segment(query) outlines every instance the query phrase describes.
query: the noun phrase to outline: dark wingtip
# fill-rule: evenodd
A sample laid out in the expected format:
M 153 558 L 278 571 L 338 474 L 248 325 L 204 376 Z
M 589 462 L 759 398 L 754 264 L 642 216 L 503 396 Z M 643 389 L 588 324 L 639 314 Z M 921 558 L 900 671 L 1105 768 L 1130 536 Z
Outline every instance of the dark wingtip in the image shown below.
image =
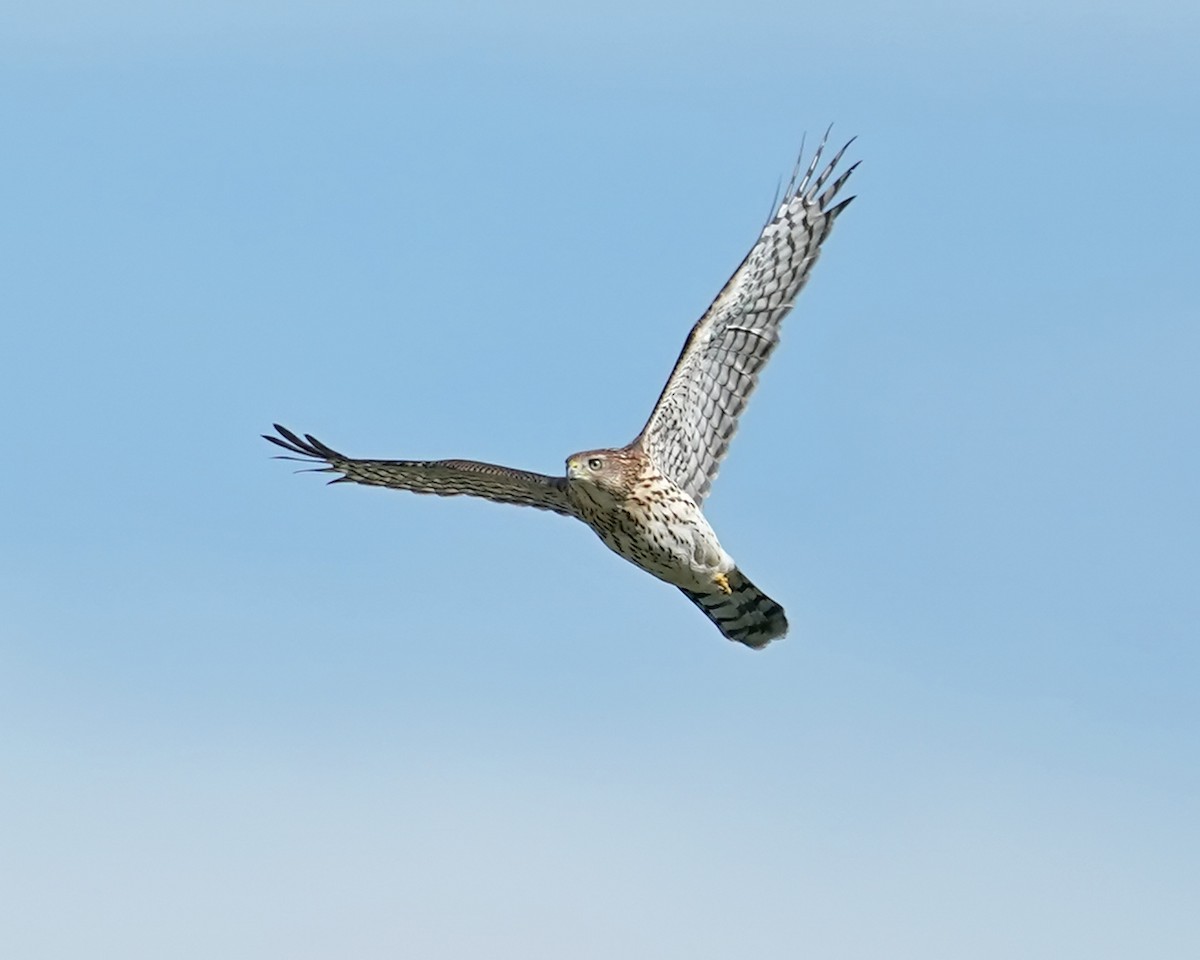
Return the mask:
M 288 441 L 298 446 L 304 447 L 304 443 L 299 436 L 281 425 L 275 424 L 274 426 L 277 432 Z
M 299 436 L 280 424 L 273 424 L 278 436 L 263 434 L 263 439 L 294 454 L 298 454 L 308 459 L 326 459 L 321 448 L 305 442 Z
M 313 450 L 318 455 L 326 459 L 336 459 L 342 456 L 310 434 L 305 434 L 305 439 L 309 448 Z
M 263 434 L 262 438 L 275 445 L 290 451 L 293 452 L 297 452 L 293 446 L 280 438 L 275 436 Z
M 856 197 L 858 195 L 853 195 L 841 201 L 835 206 L 829 209 L 826 214 L 831 220 L 836 219 Z
M 263 438 L 290 453 L 297 454 L 310 460 L 319 460 L 332 464 L 336 461 L 343 461 L 347 459 L 342 454 L 326 445 L 311 435 L 306 433 L 303 439 L 298 435 L 280 424 L 273 424 L 279 436 L 263 434 Z

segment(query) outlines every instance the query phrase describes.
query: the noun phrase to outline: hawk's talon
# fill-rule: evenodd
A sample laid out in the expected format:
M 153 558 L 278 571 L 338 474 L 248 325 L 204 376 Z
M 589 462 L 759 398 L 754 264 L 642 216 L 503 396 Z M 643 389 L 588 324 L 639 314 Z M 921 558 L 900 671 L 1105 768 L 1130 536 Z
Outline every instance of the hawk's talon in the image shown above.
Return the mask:
M 725 573 L 718 573 L 713 576 L 713 581 L 725 595 L 731 595 L 732 591 Z

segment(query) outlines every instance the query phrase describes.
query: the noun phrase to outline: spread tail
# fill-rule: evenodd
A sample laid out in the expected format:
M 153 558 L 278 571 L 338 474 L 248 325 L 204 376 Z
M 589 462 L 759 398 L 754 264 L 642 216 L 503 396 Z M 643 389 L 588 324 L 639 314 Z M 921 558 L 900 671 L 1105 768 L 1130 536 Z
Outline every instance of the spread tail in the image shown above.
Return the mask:
M 788 626 L 783 608 L 755 586 L 736 569 L 726 575 L 732 593 L 726 594 L 714 585 L 711 592 L 698 593 L 681 588 L 682 592 L 713 621 L 725 637 L 759 650 L 773 640 L 785 636 Z

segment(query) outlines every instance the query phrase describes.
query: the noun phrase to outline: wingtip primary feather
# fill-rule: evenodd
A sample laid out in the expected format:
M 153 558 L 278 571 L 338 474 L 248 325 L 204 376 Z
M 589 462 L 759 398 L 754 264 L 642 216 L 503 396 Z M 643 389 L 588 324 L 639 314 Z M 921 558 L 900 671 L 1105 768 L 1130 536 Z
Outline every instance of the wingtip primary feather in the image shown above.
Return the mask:
M 785 196 L 792 195 L 800 174 L 802 167 L 806 144 L 807 134 L 803 131 L 800 146 L 792 172 L 789 179 L 787 192 Z
M 857 135 L 850 137 L 827 163 L 822 165 L 822 161 L 833 127 L 832 122 L 826 129 L 806 167 L 804 167 L 804 137 L 784 198 L 784 203 L 799 197 L 807 204 L 822 205 L 833 197 L 849 175 L 860 164 L 858 160 L 844 172 L 825 193 L 818 195 L 851 145 L 857 141 Z M 805 172 L 800 176 L 802 168 Z
M 292 453 L 301 453 L 304 452 L 292 444 L 278 437 L 264 434 L 262 437 L 269 442 Z
M 832 196 L 857 165 L 857 162 L 841 175 L 830 190 L 817 201 L 817 196 L 834 171 L 849 147 L 855 141 L 856 137 L 851 137 L 835 154 L 817 176 L 811 187 L 802 192 L 805 203 L 817 202 L 821 206 L 826 196 Z M 814 167 L 820 155 L 820 151 L 814 158 Z M 807 175 L 805 184 L 809 183 Z M 826 144 L 822 141 L 822 148 Z
M 828 140 L 828 136 L 832 129 L 832 122 L 827 128 L 812 157 L 803 178 L 791 196 L 804 196 L 808 191 L 808 186 L 819 164 Z
M 857 195 L 852 195 L 826 211 L 826 215 L 830 222 L 834 220 L 849 206 L 852 201 L 856 199 Z

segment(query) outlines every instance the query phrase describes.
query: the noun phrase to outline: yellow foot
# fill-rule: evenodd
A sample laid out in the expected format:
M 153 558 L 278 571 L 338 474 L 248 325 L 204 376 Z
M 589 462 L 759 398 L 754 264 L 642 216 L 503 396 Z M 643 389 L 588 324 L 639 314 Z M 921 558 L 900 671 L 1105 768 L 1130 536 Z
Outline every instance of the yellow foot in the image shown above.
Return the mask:
M 729 595 L 732 593 L 729 583 L 725 574 L 721 573 L 718 573 L 713 576 L 713 581 L 720 589 L 724 594 Z

